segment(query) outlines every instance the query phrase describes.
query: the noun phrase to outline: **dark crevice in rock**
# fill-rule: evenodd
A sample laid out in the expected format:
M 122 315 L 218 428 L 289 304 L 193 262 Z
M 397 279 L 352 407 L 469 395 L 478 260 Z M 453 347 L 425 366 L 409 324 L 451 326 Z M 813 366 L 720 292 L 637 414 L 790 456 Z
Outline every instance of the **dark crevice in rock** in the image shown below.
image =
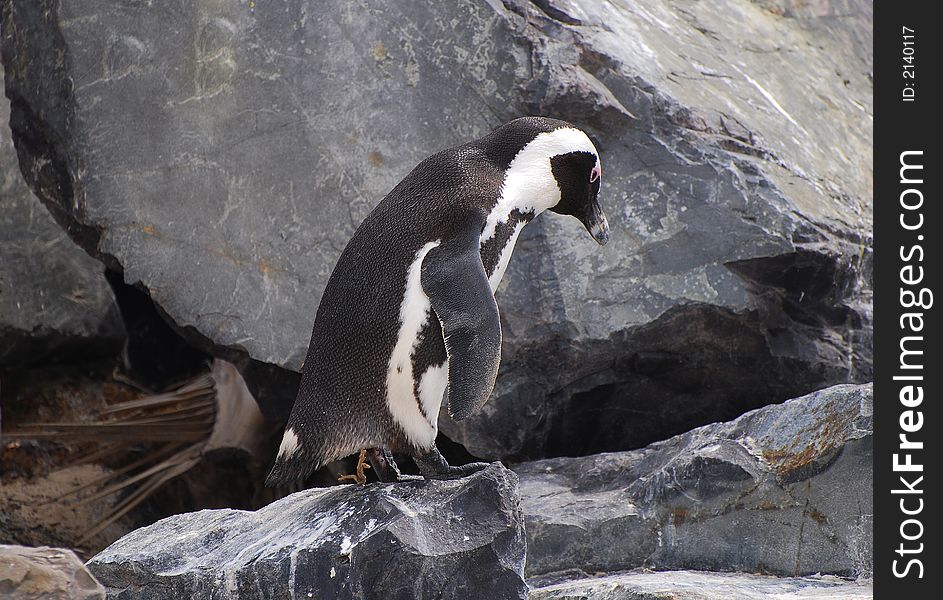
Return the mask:
M 124 375 L 141 387 L 154 391 L 162 390 L 185 379 L 192 377 L 204 370 L 209 357 L 189 344 L 170 326 L 146 292 L 138 287 L 125 284 L 121 275 L 115 271 L 107 270 L 106 277 L 113 290 L 128 336 L 122 355 Z
M 192 326 L 180 326 L 151 297 L 147 289 L 139 282 L 132 285 L 125 282 L 120 271 L 108 270 L 108 277 L 122 310 L 127 329 L 136 331 L 125 352 L 125 361 L 130 371 L 129 375 L 147 386 L 161 388 L 169 383 L 167 376 L 172 373 L 187 376 L 199 371 L 210 357 L 221 358 L 237 366 L 266 419 L 276 423 L 287 421 L 301 378 L 298 372 L 251 358 L 244 349 L 216 344 Z
M 251 358 L 244 348 L 235 346 L 228 346 L 215 343 L 208 337 L 191 325 L 180 325 L 156 302 L 151 299 L 145 287 L 139 282 L 132 287 L 147 296 L 151 306 L 172 331 L 194 351 L 203 353 L 208 356 L 221 358 L 237 366 L 266 419 L 275 422 L 287 421 L 301 378 L 300 373 L 280 366 Z
M 451 465 L 461 465 L 480 460 L 471 454 L 462 444 L 453 440 L 441 432 L 437 435 L 436 446 Z M 414 471 L 418 474 L 418 468 Z
M 504 8 L 521 17 L 527 19 L 527 12 L 526 5 L 521 4 L 518 0 L 502 0 L 502 4 Z
M 608 355 L 616 357 L 593 373 L 548 396 L 547 405 L 555 408 L 540 416 L 542 434 L 529 436 L 515 460 L 546 456 L 581 456 L 599 452 L 635 449 L 709 423 L 731 419 L 756 408 L 808 393 L 835 382 L 868 382 L 873 376 L 869 311 L 847 305 L 867 283 L 867 269 L 853 259 L 801 248 L 790 254 L 728 263 L 728 267 L 748 282 L 755 308 L 740 312 L 696 302 L 672 308 L 650 324 L 612 335 Z
M 571 16 L 561 9 L 553 5 L 552 0 L 531 0 L 531 3 L 537 7 L 542 12 L 549 17 L 564 24 L 577 26 L 582 25 L 582 21 L 579 19 Z
M 281 428 L 276 426 L 287 421 L 300 383 L 301 375 L 294 371 L 250 358 L 244 350 L 218 346 L 191 327 L 179 327 L 152 298 L 141 283 L 128 285 L 119 272 L 108 270 L 107 278 L 112 287 L 128 333 L 127 343 L 122 354 L 123 374 L 137 385 L 152 391 L 164 390 L 204 370 L 214 355 L 237 365 L 264 417 L 274 425 L 266 442 L 271 447 L 265 458 L 274 458 L 274 452 L 282 435 Z M 320 473 L 316 480 L 317 485 L 329 485 L 335 481 L 331 473 Z M 337 467 L 345 469 L 356 463 L 348 461 Z M 174 492 L 159 494 L 173 501 Z M 241 506 L 245 503 L 234 502 L 231 506 Z
M 843 359 L 849 371 L 847 382 L 869 381 L 873 379 L 873 349 L 872 316 L 870 304 L 872 268 L 870 249 L 864 249 L 857 255 L 850 252 L 841 255 L 813 247 L 807 248 L 800 247 L 792 253 L 765 258 L 731 262 L 725 265 L 746 282 L 769 326 L 771 338 L 808 334 L 809 339 L 819 339 L 841 351 L 836 354 L 834 364 L 839 365 Z
M 549 417 L 545 436 L 535 436 L 522 453 L 534 456 L 581 456 L 599 452 L 635 449 L 708 423 L 731 419 L 755 408 L 809 392 L 840 376 L 824 365 L 811 365 L 800 358 L 776 356 L 769 346 L 757 313 L 736 314 L 726 309 L 707 305 L 691 304 L 672 309 L 652 324 L 620 334 L 615 342 L 620 356 L 602 377 L 611 381 L 580 392 L 562 391 L 562 406 Z
M 860 318 L 841 303 L 849 296 L 860 278 L 860 266 L 846 257 L 827 254 L 801 248 L 790 254 L 728 262 L 725 266 L 752 285 L 752 293 L 759 295 L 773 293 L 781 296 L 783 309 L 790 318 L 805 325 L 824 327 L 845 325 L 850 318 L 854 327 L 860 326 Z

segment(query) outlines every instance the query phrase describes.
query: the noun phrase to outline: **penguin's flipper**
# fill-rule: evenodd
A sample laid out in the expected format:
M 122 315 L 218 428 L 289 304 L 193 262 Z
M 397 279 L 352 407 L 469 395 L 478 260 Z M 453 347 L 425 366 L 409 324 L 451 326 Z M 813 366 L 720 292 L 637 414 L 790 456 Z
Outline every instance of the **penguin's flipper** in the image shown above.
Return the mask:
M 462 420 L 475 413 L 487 401 L 494 387 L 500 361 L 501 341 L 501 329 L 498 308 L 480 257 L 479 242 L 480 226 L 469 227 L 459 235 L 430 250 L 423 261 L 421 272 L 421 284 L 442 326 L 449 363 L 447 396 L 450 416 L 456 420 Z

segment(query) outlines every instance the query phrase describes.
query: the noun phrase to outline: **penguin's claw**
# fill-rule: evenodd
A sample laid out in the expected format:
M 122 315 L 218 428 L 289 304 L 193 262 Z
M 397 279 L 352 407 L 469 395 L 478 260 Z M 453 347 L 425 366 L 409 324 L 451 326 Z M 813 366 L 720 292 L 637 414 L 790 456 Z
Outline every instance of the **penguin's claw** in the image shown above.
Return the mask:
M 341 482 L 350 480 L 354 482 L 358 485 L 364 485 L 367 481 L 364 470 L 372 467 L 367 462 L 367 450 L 361 448 L 355 474 L 346 474 L 338 477 L 338 481 Z
M 471 475 L 480 471 L 489 466 L 489 463 L 481 462 L 476 462 L 458 466 L 449 466 L 447 472 L 424 475 L 426 479 L 448 480 L 455 479 L 459 479 Z
M 434 444 L 429 451 L 423 455 L 414 455 L 413 458 L 420 471 L 424 478 L 429 479 L 456 479 L 468 476 L 481 470 L 489 466 L 489 463 L 481 462 L 471 463 L 459 466 L 451 466 Z

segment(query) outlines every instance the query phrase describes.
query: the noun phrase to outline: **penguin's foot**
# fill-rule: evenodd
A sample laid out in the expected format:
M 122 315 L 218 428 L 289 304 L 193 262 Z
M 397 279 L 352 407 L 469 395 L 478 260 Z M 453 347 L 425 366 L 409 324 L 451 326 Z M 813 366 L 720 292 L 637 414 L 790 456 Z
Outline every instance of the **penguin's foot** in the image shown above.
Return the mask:
M 477 462 L 459 466 L 451 466 L 438 450 L 436 446 L 433 445 L 430 451 L 424 455 L 418 456 L 412 456 L 424 478 L 429 479 L 456 479 L 468 476 L 481 470 L 489 466 L 489 463 Z
M 350 480 L 354 481 L 357 485 L 364 485 L 366 482 L 366 478 L 364 470 L 371 467 L 371 465 L 367 463 L 367 450 L 361 448 L 355 474 L 346 474 L 338 477 L 339 482 Z
M 426 478 L 433 479 L 460 479 L 478 472 L 488 467 L 490 463 L 480 462 L 475 462 L 457 466 L 449 466 L 447 472 L 440 474 L 434 474 L 426 476 Z
M 420 476 L 407 475 L 401 473 L 390 451 L 385 448 L 373 448 L 368 451 L 370 463 L 381 482 L 397 482 L 424 479 Z

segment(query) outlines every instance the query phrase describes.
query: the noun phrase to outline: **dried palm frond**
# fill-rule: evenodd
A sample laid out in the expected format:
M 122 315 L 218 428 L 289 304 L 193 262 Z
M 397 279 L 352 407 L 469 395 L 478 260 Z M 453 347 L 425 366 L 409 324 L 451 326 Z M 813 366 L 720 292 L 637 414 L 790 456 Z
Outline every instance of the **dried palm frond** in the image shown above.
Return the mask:
M 25 439 L 50 439 L 62 442 L 96 442 L 95 449 L 70 461 L 67 466 L 101 461 L 143 443 L 155 445 L 146 455 L 68 492 L 55 500 L 86 504 L 131 488 L 130 492 L 115 504 L 107 515 L 89 527 L 82 535 L 80 544 L 119 519 L 144 501 L 160 487 L 196 466 L 208 451 L 223 448 L 238 448 L 255 455 L 264 433 L 265 421 L 237 369 L 230 363 L 217 359 L 212 363 L 210 371 L 194 378 L 175 390 L 115 404 L 102 411 L 97 421 L 82 423 L 38 423 L 22 425 L 17 431 L 5 433 L 5 437 Z M 68 499 L 90 489 L 97 490 L 78 500 Z

